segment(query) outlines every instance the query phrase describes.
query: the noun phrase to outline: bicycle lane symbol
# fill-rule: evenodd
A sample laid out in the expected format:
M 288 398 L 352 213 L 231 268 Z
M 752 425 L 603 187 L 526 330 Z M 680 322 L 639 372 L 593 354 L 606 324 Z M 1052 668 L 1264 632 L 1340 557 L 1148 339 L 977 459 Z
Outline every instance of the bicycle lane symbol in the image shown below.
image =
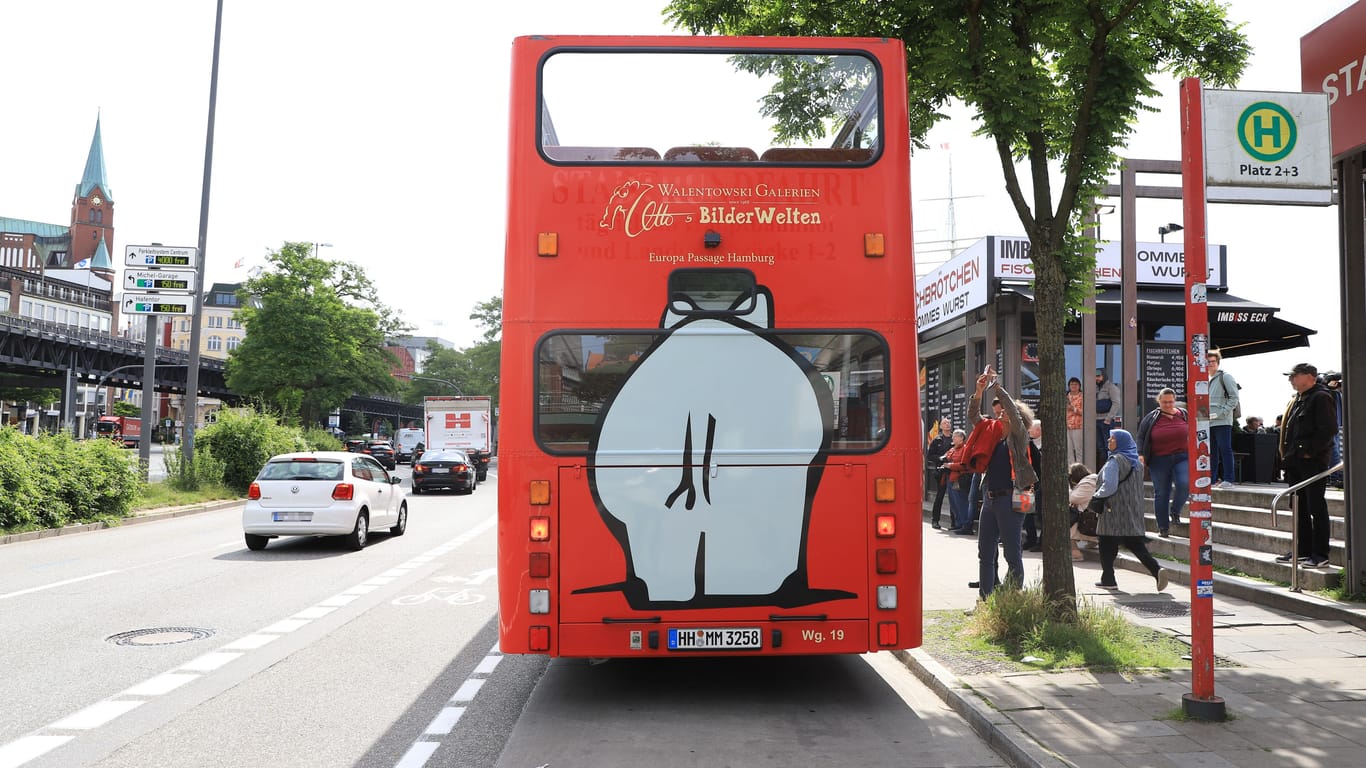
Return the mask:
M 475 573 L 467 577 L 457 576 L 449 576 L 437 577 L 432 580 L 453 585 L 435 587 L 422 593 L 406 595 L 393 599 L 391 603 L 397 606 L 413 606 L 435 601 L 457 606 L 471 605 L 483 602 L 487 596 L 470 588 L 482 585 L 496 574 L 496 569 L 487 569 Z M 456 583 L 463 583 L 464 586 L 456 587 Z

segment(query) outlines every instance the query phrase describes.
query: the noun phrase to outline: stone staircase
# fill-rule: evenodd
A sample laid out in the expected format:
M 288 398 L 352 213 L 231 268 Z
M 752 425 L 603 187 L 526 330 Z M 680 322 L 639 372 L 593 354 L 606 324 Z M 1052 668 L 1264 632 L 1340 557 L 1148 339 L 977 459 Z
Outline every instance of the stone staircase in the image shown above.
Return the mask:
M 1289 496 L 1282 500 L 1274 522 L 1270 510 L 1270 505 L 1275 495 L 1285 489 L 1285 485 L 1242 485 L 1228 490 L 1214 490 L 1212 528 L 1213 562 L 1216 568 L 1230 568 L 1250 576 L 1288 585 L 1291 580 L 1291 565 L 1274 561 L 1276 557 L 1291 550 L 1291 520 Z M 1300 565 L 1299 585 L 1302 590 L 1309 592 L 1335 587 L 1340 583 L 1342 567 L 1345 561 L 1345 509 L 1341 491 L 1329 491 L 1327 496 L 1331 525 L 1330 567 L 1311 568 Z M 1151 511 L 1151 483 L 1145 485 L 1145 522 L 1149 535 L 1148 549 L 1161 559 L 1189 560 L 1189 519 L 1184 509 L 1181 522 L 1169 528 L 1170 538 L 1159 538 L 1155 516 Z

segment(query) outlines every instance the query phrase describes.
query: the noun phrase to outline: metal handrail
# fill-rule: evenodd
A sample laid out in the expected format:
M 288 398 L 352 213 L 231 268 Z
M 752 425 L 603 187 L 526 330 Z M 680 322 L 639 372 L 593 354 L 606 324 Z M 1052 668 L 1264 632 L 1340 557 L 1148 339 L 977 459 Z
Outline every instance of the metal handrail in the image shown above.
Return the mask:
M 1290 555 L 1290 562 L 1292 570 L 1290 592 L 1301 592 L 1299 585 L 1299 569 L 1298 540 L 1299 536 L 1298 497 L 1292 495 L 1291 508 L 1292 537 Z M 1345 460 L 1276 494 L 1273 498 L 1270 510 L 1272 516 L 1273 528 L 1278 527 L 1277 508 L 1281 499 L 1288 494 L 1293 494 L 1306 487 L 1335 473 L 1344 470 Z

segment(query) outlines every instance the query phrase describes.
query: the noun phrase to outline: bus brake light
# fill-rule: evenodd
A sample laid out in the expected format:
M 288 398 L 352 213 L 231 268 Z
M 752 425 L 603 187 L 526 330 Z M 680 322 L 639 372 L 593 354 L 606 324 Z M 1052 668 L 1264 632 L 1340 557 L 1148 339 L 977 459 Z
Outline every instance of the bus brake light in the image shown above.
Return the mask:
M 898 569 L 898 561 L 896 549 L 886 548 L 880 548 L 876 550 L 876 572 L 879 574 L 895 574 Z
M 529 554 L 529 576 L 533 578 L 549 578 L 550 574 L 550 554 L 545 552 L 533 552 Z
M 543 542 L 549 540 L 550 536 L 550 521 L 549 517 L 538 516 L 530 518 L 530 540 L 535 541 Z
M 896 535 L 896 519 L 894 515 L 888 514 L 877 515 L 876 522 L 876 536 L 880 538 L 890 538 Z

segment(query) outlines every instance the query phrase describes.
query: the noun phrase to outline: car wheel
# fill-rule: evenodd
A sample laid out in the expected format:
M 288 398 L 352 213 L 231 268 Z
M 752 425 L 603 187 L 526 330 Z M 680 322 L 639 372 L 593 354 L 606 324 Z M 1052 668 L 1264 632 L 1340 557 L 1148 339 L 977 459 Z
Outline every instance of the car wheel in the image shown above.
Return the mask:
M 477 478 L 480 481 L 486 481 L 487 477 L 487 473 L 488 472 L 485 471 L 478 473 Z
M 412 493 L 415 495 L 421 494 L 423 492 L 421 487 L 415 483 L 413 483 L 412 488 Z
M 348 546 L 353 550 L 358 551 L 364 549 L 368 541 L 368 514 L 366 510 L 362 510 L 358 515 L 355 528 L 346 538 Z
M 251 534 L 244 534 L 246 545 L 250 551 L 259 551 L 265 549 L 269 540 L 269 537 Z
M 406 502 L 401 504 L 396 524 L 390 530 L 391 535 L 396 536 L 401 536 L 405 533 L 408 519 L 408 510 Z

